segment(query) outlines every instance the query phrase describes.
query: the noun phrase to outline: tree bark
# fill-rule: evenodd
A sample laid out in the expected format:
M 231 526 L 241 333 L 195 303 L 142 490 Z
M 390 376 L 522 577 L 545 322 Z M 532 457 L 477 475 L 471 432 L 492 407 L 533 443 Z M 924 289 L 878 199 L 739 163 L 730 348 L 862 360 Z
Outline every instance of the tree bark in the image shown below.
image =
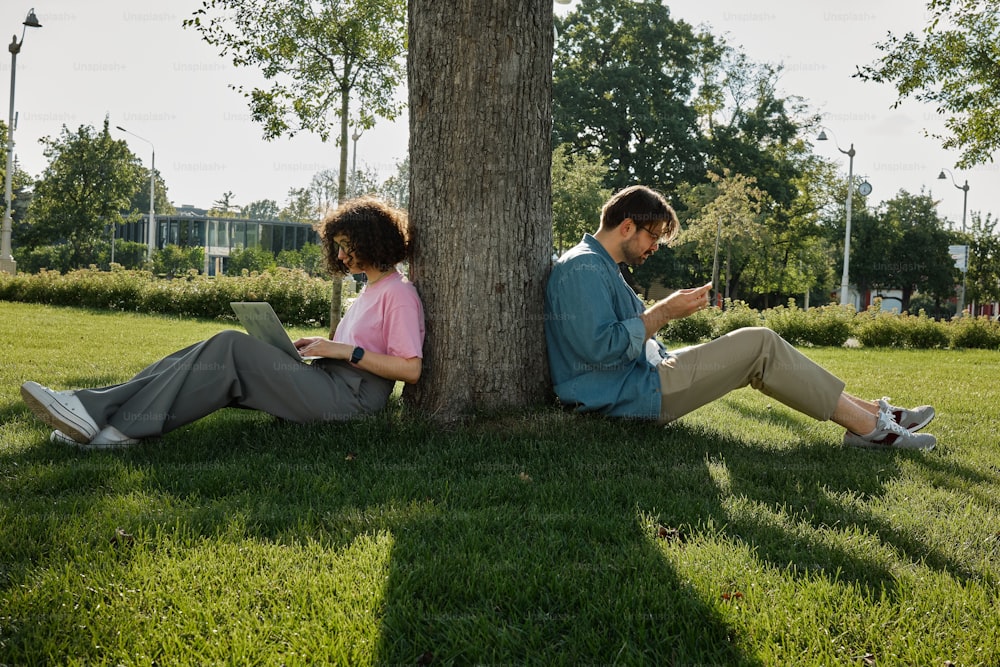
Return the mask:
M 543 295 L 551 257 L 551 72 L 553 32 L 551 0 L 409 0 L 410 229 L 415 243 L 410 275 L 424 302 L 427 326 L 423 372 L 419 384 L 407 387 L 404 397 L 419 408 L 447 421 L 475 411 L 525 407 L 539 404 L 550 396 L 543 326 Z

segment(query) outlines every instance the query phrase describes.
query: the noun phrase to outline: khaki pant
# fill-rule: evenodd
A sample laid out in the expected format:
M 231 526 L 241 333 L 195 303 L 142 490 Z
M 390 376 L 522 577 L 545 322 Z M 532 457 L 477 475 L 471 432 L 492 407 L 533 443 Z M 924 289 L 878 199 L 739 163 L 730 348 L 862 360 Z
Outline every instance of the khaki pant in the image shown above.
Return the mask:
M 769 328 L 754 327 L 740 329 L 707 343 L 676 350 L 658 366 L 661 390 L 660 422 L 670 422 L 738 388 L 750 386 L 794 409 L 816 419 L 829 420 L 845 387 L 842 381 L 803 355 Z

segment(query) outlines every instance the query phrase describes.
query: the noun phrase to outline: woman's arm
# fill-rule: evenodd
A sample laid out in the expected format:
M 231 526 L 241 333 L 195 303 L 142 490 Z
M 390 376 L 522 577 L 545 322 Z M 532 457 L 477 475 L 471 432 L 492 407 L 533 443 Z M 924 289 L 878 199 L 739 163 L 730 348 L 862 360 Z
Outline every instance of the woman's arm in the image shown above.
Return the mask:
M 356 366 L 361 369 L 387 379 L 401 381 L 412 384 L 418 382 L 422 368 L 422 361 L 420 357 L 405 358 L 367 351 Z M 355 347 L 345 343 L 334 342 L 328 339 L 316 337 L 297 339 L 294 343 L 303 356 L 318 356 L 349 361 Z

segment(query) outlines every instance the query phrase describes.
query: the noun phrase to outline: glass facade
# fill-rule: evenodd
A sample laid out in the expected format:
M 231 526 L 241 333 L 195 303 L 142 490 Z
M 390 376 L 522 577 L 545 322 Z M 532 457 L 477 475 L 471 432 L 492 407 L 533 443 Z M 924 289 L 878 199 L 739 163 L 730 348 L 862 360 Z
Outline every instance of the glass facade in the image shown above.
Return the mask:
M 310 223 L 300 223 L 280 221 L 264 221 L 233 218 L 221 218 L 204 215 L 179 214 L 156 216 L 156 248 L 160 249 L 166 245 L 177 245 L 183 247 L 199 246 L 205 248 L 206 264 L 205 271 L 210 275 L 215 275 L 217 267 L 224 264 L 233 249 L 238 248 L 260 247 L 276 255 L 283 250 L 298 250 L 308 243 L 319 244 L 319 236 Z M 118 239 L 146 243 L 149 215 L 143 215 L 139 220 L 119 226 L 116 235 Z

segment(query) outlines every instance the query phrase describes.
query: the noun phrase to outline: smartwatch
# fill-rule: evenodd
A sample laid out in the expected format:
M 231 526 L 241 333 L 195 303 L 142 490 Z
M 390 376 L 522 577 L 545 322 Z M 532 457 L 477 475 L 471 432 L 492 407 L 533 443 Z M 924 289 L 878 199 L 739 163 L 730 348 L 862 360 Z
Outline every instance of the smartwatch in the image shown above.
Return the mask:
M 358 364 L 362 359 L 364 355 L 365 351 L 362 347 L 356 346 L 353 351 L 351 355 L 350 362 L 353 364 Z

